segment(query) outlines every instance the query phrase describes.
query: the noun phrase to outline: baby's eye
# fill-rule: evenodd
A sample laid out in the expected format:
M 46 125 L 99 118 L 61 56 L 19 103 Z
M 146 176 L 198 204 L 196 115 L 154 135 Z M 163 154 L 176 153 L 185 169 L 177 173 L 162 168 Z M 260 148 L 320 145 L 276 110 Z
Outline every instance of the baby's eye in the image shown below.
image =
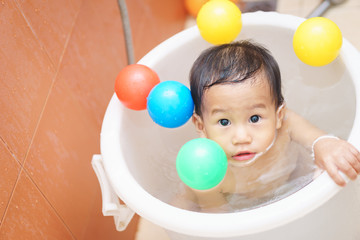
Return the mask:
M 258 115 L 254 115 L 250 117 L 249 121 L 252 123 L 256 123 L 260 120 L 260 116 Z
M 219 123 L 221 126 L 226 126 L 230 125 L 230 121 L 227 119 L 221 119 L 220 118 Z

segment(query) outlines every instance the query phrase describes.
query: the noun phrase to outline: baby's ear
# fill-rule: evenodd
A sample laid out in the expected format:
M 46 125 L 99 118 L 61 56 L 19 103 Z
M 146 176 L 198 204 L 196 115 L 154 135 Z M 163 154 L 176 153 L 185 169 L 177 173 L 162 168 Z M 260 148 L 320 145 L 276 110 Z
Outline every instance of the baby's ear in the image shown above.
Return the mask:
M 281 106 L 279 106 L 276 112 L 276 129 L 278 129 L 282 127 L 282 123 L 284 119 L 286 111 L 286 107 L 284 102 Z
M 203 121 L 202 119 L 198 114 L 194 113 L 192 117 L 192 121 L 195 126 L 196 130 L 200 136 L 201 137 L 206 137 L 206 135 Z

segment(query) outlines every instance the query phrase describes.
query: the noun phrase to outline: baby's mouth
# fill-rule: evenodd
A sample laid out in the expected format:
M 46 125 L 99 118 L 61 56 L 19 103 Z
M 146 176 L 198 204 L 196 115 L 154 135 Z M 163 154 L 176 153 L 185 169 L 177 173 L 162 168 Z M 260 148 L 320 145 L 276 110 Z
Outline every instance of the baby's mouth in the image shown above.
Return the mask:
M 247 161 L 253 159 L 256 155 L 256 153 L 254 152 L 244 151 L 242 152 L 241 152 L 231 157 L 235 160 L 238 161 Z

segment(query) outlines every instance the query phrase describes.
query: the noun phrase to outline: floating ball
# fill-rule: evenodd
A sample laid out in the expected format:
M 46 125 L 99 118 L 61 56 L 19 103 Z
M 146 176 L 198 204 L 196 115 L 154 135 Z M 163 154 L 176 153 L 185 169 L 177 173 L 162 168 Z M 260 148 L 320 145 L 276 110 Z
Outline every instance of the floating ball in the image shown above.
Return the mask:
M 201 190 L 205 190 L 210 189 L 216 186 L 224 179 L 227 169 L 227 158 L 225 153 L 221 147 L 216 142 L 206 138 L 197 138 L 190 141 L 183 145 L 177 156 L 176 163 L 176 167 L 179 177 L 185 184 L 194 189 Z
M 189 120 L 193 113 L 194 108 L 194 104 L 192 98 L 190 90 L 186 86 L 179 82 L 175 81 L 164 81 L 155 86 L 151 91 L 148 97 L 147 102 L 147 109 L 149 114 L 153 121 L 161 126 L 169 128 L 175 128 L 180 126 L 184 124 Z
M 293 37 L 293 46 L 295 53 L 300 60 L 309 65 L 314 66 L 323 66 L 328 64 L 334 60 L 339 54 L 342 44 L 342 34 L 338 26 L 332 21 L 326 18 L 322 17 L 315 17 L 307 20 L 302 23 L 297 29 Z
M 241 31 L 242 25 L 241 12 L 239 8 L 232 2 L 228 0 L 211 0 L 203 5 L 198 14 L 197 19 L 197 25 L 199 29 L 201 35 L 204 39 L 210 43 L 215 44 L 222 44 L 229 43 L 235 39 Z
M 134 110 L 142 110 L 146 109 L 146 99 L 149 93 L 154 86 L 160 82 L 160 80 L 156 72 L 144 65 L 138 64 L 131 64 L 122 69 L 118 75 L 115 82 L 115 92 L 119 100 L 128 108 Z

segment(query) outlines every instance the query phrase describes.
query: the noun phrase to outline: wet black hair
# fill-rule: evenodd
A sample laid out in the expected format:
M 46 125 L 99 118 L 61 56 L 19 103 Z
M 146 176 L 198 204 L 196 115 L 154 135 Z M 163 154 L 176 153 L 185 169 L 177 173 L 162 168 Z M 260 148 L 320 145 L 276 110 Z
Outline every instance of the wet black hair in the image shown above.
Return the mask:
M 231 84 L 238 83 L 253 77 L 263 70 L 269 83 L 270 89 L 277 109 L 283 103 L 284 99 L 281 90 L 281 76 L 279 66 L 269 50 L 261 45 L 248 40 L 241 41 L 215 46 L 204 50 L 196 60 L 193 65 L 190 72 L 190 84 L 191 92 L 195 107 L 195 113 L 201 116 L 201 105 L 204 92 L 211 87 L 218 84 Z

